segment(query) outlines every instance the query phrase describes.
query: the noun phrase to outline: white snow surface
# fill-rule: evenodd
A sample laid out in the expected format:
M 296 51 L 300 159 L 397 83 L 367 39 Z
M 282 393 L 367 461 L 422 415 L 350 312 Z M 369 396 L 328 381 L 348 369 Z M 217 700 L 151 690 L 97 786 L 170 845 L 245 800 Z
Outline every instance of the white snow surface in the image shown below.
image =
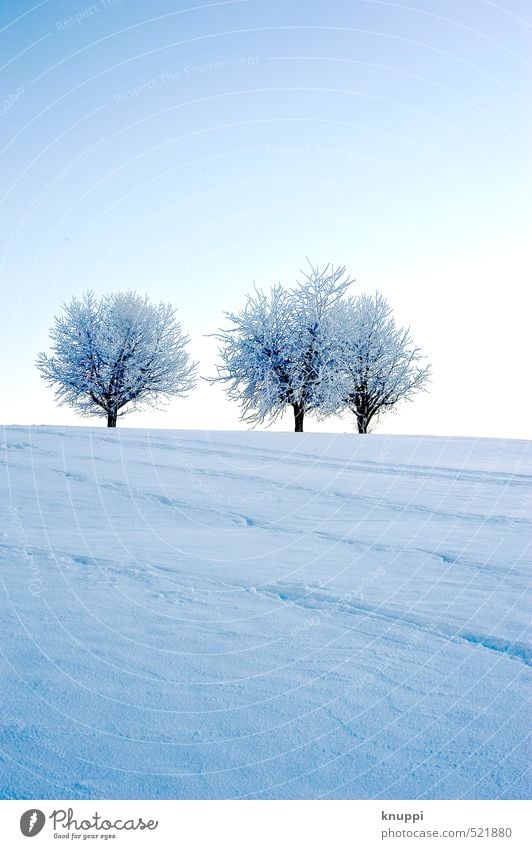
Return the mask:
M 1 665 L 0 794 L 3 798 L 526 798 L 531 791 L 526 776 L 527 697 L 532 654 L 525 596 L 530 571 L 532 443 L 524 441 L 342 434 L 115 430 L 92 428 L 7 427 L 0 430 L 0 661 Z

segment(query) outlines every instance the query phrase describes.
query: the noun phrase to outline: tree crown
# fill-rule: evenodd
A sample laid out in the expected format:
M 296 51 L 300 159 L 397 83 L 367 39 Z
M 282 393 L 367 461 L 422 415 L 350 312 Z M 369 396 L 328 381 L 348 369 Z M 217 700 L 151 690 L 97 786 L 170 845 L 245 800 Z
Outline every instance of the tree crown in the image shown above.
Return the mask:
M 188 341 L 176 319 L 176 310 L 169 304 L 152 304 L 148 297 L 129 291 L 102 296 L 99 301 L 91 290 L 63 305 L 63 315 L 55 318 L 50 334 L 53 356 L 39 353 L 37 364 L 42 376 L 55 390 L 58 403 L 70 405 L 83 415 L 101 414 L 122 415 L 145 403 L 158 404 L 174 396 L 184 394 L 194 387 L 196 365 L 190 361 L 186 349 Z

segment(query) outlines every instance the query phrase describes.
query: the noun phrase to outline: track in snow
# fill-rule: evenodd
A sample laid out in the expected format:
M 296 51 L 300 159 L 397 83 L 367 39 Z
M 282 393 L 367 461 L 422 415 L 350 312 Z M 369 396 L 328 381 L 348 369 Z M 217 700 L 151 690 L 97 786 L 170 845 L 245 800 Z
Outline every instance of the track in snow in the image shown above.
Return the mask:
M 219 433 L 9 427 L 0 436 L 0 541 L 2 689 L 2 797 L 24 798 L 520 798 L 528 795 L 524 746 L 531 646 L 525 599 L 530 575 L 532 444 L 518 441 L 310 434 Z

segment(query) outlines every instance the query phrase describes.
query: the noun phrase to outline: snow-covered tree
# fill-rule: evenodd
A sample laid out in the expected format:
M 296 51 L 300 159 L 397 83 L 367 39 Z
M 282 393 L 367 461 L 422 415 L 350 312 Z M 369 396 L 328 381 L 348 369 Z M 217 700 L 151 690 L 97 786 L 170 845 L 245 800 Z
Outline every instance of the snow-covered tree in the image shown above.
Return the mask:
M 303 432 L 304 414 L 314 412 L 321 416 L 337 411 L 341 399 L 337 358 L 338 348 L 334 341 L 335 313 L 341 297 L 351 282 L 344 267 L 335 268 L 330 266 L 320 269 L 311 266 L 294 289 L 286 290 L 280 285 L 274 286 L 268 296 L 257 288 L 240 313 L 225 313 L 232 326 L 216 335 L 221 344 L 219 352 L 223 364 L 217 368 L 219 380 L 226 384 L 228 397 L 241 403 L 241 420 L 254 424 L 278 418 L 289 405 L 294 413 L 295 431 Z
M 64 315 L 55 319 L 51 330 L 52 356 L 40 353 L 37 360 L 38 369 L 49 385 L 53 386 L 59 403 L 69 405 L 83 415 L 106 415 L 108 427 L 116 427 L 118 417 L 145 404 L 157 404 L 172 397 L 185 394 L 194 387 L 196 366 L 190 360 L 186 350 L 188 340 L 176 319 L 176 311 L 171 305 L 162 303 L 156 305 L 132 291 L 107 295 L 98 300 L 89 290 L 79 299 L 74 297 L 69 304 L 64 305 Z
M 414 345 L 408 329 L 397 327 L 391 308 L 383 296 L 377 292 L 374 296 L 362 295 L 344 300 L 340 307 L 342 315 L 339 319 L 338 345 L 341 350 L 342 369 L 346 383 L 344 394 L 344 404 L 355 414 L 359 433 L 366 433 L 373 418 L 387 409 L 392 408 L 402 400 L 410 400 L 417 391 L 424 389 L 431 375 L 430 365 L 426 364 L 419 348 Z

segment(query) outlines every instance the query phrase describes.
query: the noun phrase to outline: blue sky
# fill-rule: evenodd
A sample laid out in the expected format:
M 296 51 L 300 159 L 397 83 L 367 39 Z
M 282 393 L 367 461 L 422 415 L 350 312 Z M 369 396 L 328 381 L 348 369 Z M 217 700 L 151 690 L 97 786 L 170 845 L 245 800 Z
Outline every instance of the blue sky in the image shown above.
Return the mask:
M 316 264 L 345 264 L 356 279 L 355 291 L 381 290 L 435 365 L 431 391 L 380 422 L 380 432 L 527 437 L 532 409 L 526 394 L 528 339 L 526 236 L 530 221 L 528 176 L 530 5 L 516 0 L 494 3 L 483 0 L 413 0 L 409 2 L 245 0 L 205 4 L 178 0 L 77 2 L 6 0 L 0 4 L 1 295 L 3 331 L 1 342 L 1 423 L 87 423 L 56 403 L 34 368 L 35 354 L 47 346 L 48 329 L 62 302 L 90 287 L 99 293 L 131 287 L 176 305 L 204 375 L 213 375 L 215 344 L 207 335 L 223 324 L 223 310 L 239 308 L 253 283 L 266 287 L 279 280 L 292 285 L 307 256 Z M 135 413 L 122 422 L 129 426 L 239 428 L 238 407 L 226 401 L 221 389 L 203 383 L 187 401 L 175 401 L 163 412 Z M 308 429 L 350 430 L 351 421 L 309 422 Z M 277 429 L 291 427 L 289 416 Z

